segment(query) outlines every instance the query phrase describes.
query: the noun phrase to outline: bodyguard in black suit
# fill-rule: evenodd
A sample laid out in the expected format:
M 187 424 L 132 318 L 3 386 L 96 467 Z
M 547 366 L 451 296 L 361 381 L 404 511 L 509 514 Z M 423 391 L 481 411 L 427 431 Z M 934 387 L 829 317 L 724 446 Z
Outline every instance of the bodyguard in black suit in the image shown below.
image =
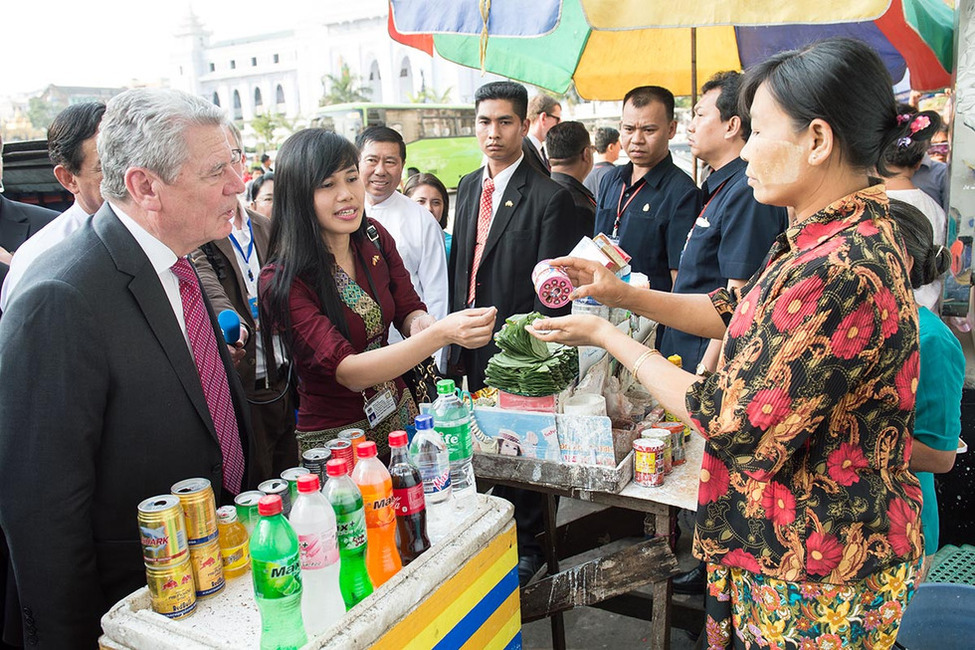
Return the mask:
M 594 226 L 596 201 L 594 195 L 583 183 L 593 167 L 593 154 L 589 132 L 581 122 L 567 121 L 558 124 L 551 128 L 546 137 L 546 149 L 549 153 L 551 168 L 551 178 L 569 192 L 575 206 L 574 219 L 577 225 L 591 233 Z
M 226 237 L 230 230 L 228 217 L 244 184 L 231 166 L 241 155 L 226 141 L 223 113 L 202 99 L 174 91 L 141 89 L 125 92 L 111 100 L 101 125 L 98 148 L 103 168 L 102 194 L 107 201 L 91 221 L 39 258 L 29 269 L 0 324 L 0 526 L 5 534 L 22 610 L 14 613 L 8 600 L 7 620 L 22 614 L 25 644 L 44 648 L 93 647 L 99 634 L 99 619 L 116 601 L 145 584 L 137 521 L 137 504 L 145 498 L 168 492 L 173 482 L 190 477 L 209 478 L 219 501 L 228 503 L 232 493 L 252 487 L 258 458 L 250 447 L 249 424 L 243 393 L 208 300 L 183 302 L 183 296 L 196 285 L 175 273 L 189 268 L 183 256 L 208 240 Z M 204 348 L 219 356 L 213 371 L 200 375 L 194 355 Z M 210 408 L 210 398 L 232 403 L 232 414 Z M 207 347 L 197 342 L 212 335 Z
M 590 233 L 565 221 L 572 214 L 573 204 L 569 194 L 556 183 L 530 167 L 521 151 L 522 139 L 527 131 L 527 93 L 523 86 L 510 82 L 492 82 L 476 90 L 476 132 L 480 146 L 488 161 L 487 166 L 465 176 L 459 184 L 450 264 L 451 311 L 458 311 L 470 305 L 498 307 L 497 331 L 512 314 L 538 310 L 547 313 L 567 313 L 567 308 L 555 311 L 544 308 L 534 291 L 530 273 L 538 261 L 567 254 L 581 238 Z M 524 583 L 541 563 L 541 550 L 534 537 L 542 528 L 541 500 L 537 494 L 497 486 L 495 494 L 514 502 L 519 541 L 519 575 Z M 488 361 L 498 350 L 493 341 L 480 349 L 463 351 L 462 361 L 472 392 L 484 387 L 484 372 Z
M 46 208 L 9 200 L 0 193 L 0 284 L 2 284 L 9 270 L 10 258 L 20 245 L 60 214 Z

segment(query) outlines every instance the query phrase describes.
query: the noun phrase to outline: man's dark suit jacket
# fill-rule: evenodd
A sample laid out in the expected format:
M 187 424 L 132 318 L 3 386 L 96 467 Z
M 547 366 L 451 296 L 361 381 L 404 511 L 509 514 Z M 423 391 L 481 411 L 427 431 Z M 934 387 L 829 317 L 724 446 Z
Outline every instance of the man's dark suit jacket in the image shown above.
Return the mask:
M 58 216 L 58 212 L 41 207 L 9 200 L 0 193 L 0 247 L 12 253 L 30 237 Z M 9 270 L 9 264 L 0 263 L 0 284 L 2 284 Z
M 570 192 L 575 208 L 574 216 L 577 226 L 585 228 L 588 233 L 592 233 L 594 228 L 596 203 L 593 193 L 575 178 L 567 174 L 559 172 L 552 172 L 551 179 Z
M 28 271 L 0 323 L 0 522 L 7 541 L 22 608 L 25 645 L 47 648 L 94 647 L 100 630 L 99 619 L 115 602 L 145 584 L 136 508 L 143 499 L 168 492 L 175 481 L 196 476 L 209 479 L 221 501 L 222 455 L 192 355 L 157 274 L 143 250 L 106 202 L 87 225 L 41 256 Z M 253 488 L 253 451 L 249 446 L 249 419 L 242 390 L 225 346 L 218 346 L 228 377 L 248 465 L 243 489 Z M 208 300 L 204 299 L 216 337 L 220 332 Z
M 574 209 L 570 195 L 555 182 L 537 172 L 523 159 L 509 180 L 503 196 L 492 199 L 499 202 L 477 272 L 475 307 L 497 306 L 498 310 L 495 331 L 500 330 L 508 316 L 537 310 L 553 315 L 568 313 L 568 308 L 556 311 L 545 309 L 535 293 L 530 274 L 537 262 L 567 254 L 583 236 L 590 235 L 592 231 L 567 224 L 566 217 L 573 214 Z M 449 271 L 451 296 L 451 312 L 466 308 L 470 272 L 476 236 L 483 168 L 466 175 L 459 184 Z M 471 390 L 477 390 L 484 386 L 484 373 L 489 358 L 499 350 L 492 341 L 480 349 L 462 352 Z
M 525 156 L 525 161 L 538 171 L 546 176 L 550 176 L 550 170 L 531 140 L 527 136 L 523 138 L 522 149 Z

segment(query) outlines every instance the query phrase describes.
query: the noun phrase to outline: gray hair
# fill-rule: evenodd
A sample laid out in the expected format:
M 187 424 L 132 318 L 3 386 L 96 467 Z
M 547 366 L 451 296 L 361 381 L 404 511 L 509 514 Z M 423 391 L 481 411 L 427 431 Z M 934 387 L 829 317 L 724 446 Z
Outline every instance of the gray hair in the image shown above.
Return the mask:
M 100 126 L 97 147 L 103 174 L 101 193 L 107 199 L 128 200 L 130 197 L 125 185 L 125 173 L 131 167 L 143 167 L 157 174 L 167 183 L 174 182 L 188 157 L 188 149 L 184 133 L 191 126 L 225 126 L 229 121 L 220 109 L 202 98 L 176 90 L 142 88 L 125 91 L 110 100 Z

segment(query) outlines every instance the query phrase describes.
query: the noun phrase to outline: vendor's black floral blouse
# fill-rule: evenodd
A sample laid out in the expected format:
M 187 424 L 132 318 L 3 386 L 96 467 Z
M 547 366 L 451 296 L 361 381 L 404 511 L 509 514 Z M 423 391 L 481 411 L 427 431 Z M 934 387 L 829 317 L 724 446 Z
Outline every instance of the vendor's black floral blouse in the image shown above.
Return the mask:
M 838 201 L 779 236 L 760 272 L 734 298 L 722 288 L 711 295 L 713 304 L 728 326 L 718 373 L 692 386 L 686 397 L 688 411 L 707 441 L 701 473 L 694 552 L 701 559 L 789 581 L 853 582 L 898 563 L 921 557 L 920 486 L 908 469 L 919 366 L 917 313 L 895 227 L 889 216 L 884 186 L 876 185 Z

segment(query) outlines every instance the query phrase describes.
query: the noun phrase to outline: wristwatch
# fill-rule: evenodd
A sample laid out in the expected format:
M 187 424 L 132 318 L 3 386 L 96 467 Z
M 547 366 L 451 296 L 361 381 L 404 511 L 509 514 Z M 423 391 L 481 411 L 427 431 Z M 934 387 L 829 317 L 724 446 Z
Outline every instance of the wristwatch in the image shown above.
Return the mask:
M 713 374 L 702 361 L 697 366 L 695 370 L 695 375 L 701 376 L 705 378 L 709 377 Z

